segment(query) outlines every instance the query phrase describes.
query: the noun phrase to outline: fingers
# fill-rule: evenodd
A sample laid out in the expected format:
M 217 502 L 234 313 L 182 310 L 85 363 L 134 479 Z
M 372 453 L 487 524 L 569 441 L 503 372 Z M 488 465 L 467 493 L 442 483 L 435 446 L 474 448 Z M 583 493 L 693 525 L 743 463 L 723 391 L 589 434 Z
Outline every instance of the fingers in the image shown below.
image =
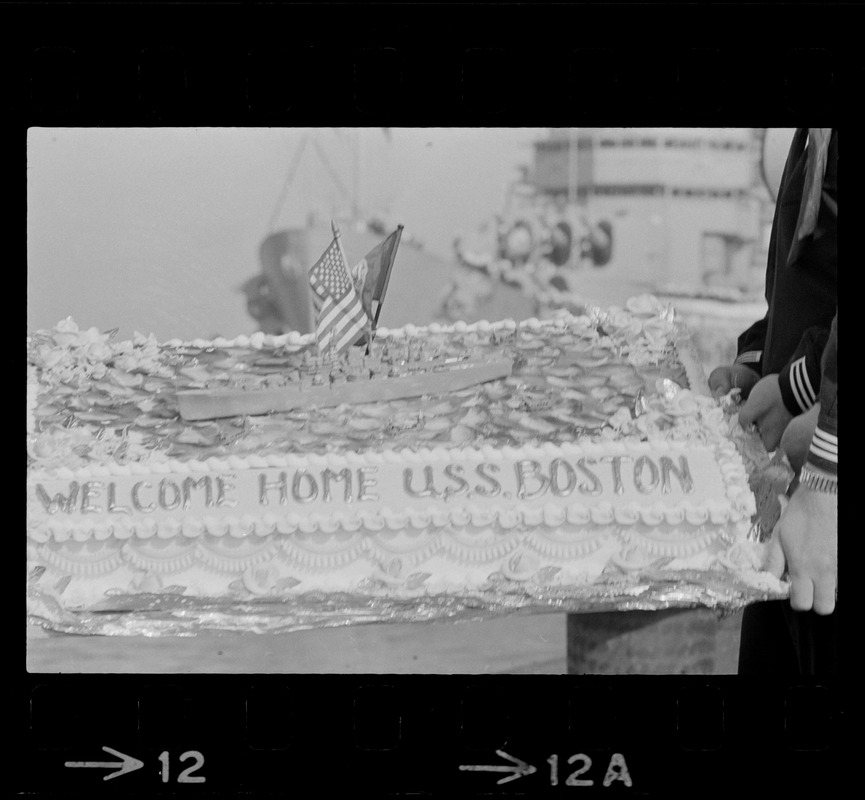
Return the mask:
M 795 611 L 806 611 L 811 610 L 814 604 L 814 585 L 812 580 L 808 577 L 800 574 L 791 575 L 790 606 Z
M 757 398 L 752 395 L 739 407 L 738 418 L 739 422 L 743 429 L 747 430 L 758 421 L 763 414 L 765 410 Z
M 739 388 L 741 391 L 741 397 L 746 400 L 749 395 L 751 390 L 758 381 L 760 377 L 755 371 L 748 367 L 741 365 L 734 365 L 732 383 L 734 388 Z
M 804 463 L 808 451 L 784 449 L 782 440 L 781 450 L 783 450 L 787 458 L 788 462 L 794 473 L 798 475 Z
M 780 579 L 786 566 L 786 559 L 779 539 L 777 535 L 773 535 L 771 540 L 769 546 L 764 569 L 776 577 Z
M 809 451 L 819 411 L 819 402 L 810 410 L 793 418 L 786 427 L 780 441 L 779 446 L 785 453 L 792 467 L 798 472 Z
M 782 430 L 778 430 L 777 426 L 771 425 L 766 425 L 760 424 L 759 429 L 760 437 L 766 451 L 770 453 L 777 449 L 781 439 Z
M 832 576 L 820 576 L 816 580 L 806 575 L 797 574 L 791 575 L 790 606 L 795 611 L 809 611 L 813 609 L 818 615 L 827 615 L 833 613 L 836 603 L 836 582 Z
M 798 472 L 808 450 L 811 441 L 800 434 L 801 427 L 798 423 L 798 417 L 788 425 L 783 434 L 780 441 L 779 446 L 786 455 L 790 463 L 796 472 Z
M 751 399 L 745 402 L 740 409 L 738 415 L 738 420 L 742 428 L 747 431 L 756 426 L 757 432 L 763 437 L 763 433 L 762 429 L 765 425 L 768 430 L 766 409 Z
M 774 408 L 764 408 L 759 404 L 749 400 L 741 408 L 738 415 L 739 424 L 746 431 L 754 425 L 767 452 L 772 452 L 778 448 L 788 423 L 788 416 Z
M 717 367 L 711 373 L 708 380 L 708 384 L 713 396 L 718 398 L 728 393 L 732 388 L 731 371 L 729 367 Z
M 817 614 L 824 615 L 830 614 L 834 611 L 836 595 L 836 581 L 830 578 L 818 580 L 814 583 L 814 592 L 813 609 Z

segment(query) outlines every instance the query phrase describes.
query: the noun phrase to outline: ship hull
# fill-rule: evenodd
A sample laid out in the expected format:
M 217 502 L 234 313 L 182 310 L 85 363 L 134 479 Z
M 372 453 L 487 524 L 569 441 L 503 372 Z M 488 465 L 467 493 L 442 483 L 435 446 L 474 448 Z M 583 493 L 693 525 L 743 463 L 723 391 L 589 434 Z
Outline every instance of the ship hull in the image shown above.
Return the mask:
M 191 421 L 237 416 L 285 412 L 308 407 L 330 407 L 346 403 L 359 404 L 430 395 L 448 394 L 477 384 L 508 377 L 511 373 L 513 362 L 509 359 L 496 359 L 488 361 L 470 360 L 441 369 L 410 375 L 351 381 L 335 384 L 305 386 L 301 385 L 251 390 L 219 389 L 190 390 L 178 392 L 179 409 L 183 419 Z

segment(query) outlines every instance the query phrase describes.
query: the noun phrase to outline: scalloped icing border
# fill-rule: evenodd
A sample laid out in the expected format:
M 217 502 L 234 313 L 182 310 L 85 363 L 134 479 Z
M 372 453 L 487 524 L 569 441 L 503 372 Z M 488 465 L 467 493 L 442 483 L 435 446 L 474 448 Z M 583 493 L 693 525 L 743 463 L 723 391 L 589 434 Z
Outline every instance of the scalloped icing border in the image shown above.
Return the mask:
M 122 567 L 165 575 L 178 575 L 188 571 L 201 569 L 213 575 L 237 576 L 250 568 L 279 563 L 290 572 L 319 573 L 346 568 L 361 560 L 374 564 L 389 564 L 396 560 L 409 569 L 419 569 L 437 559 L 468 566 L 491 566 L 506 561 L 515 554 L 532 552 L 540 559 L 537 566 L 563 566 L 597 558 L 596 553 L 606 544 L 615 542 L 617 550 L 632 546 L 650 555 L 687 558 L 708 550 L 719 537 L 717 530 L 703 528 L 666 542 L 611 526 L 595 530 L 592 536 L 569 543 L 560 542 L 552 545 L 539 531 L 516 532 L 474 545 L 445 531 L 438 531 L 412 548 L 390 549 L 371 537 L 353 538 L 326 549 L 317 550 L 303 547 L 291 539 L 263 541 L 246 548 L 227 547 L 220 539 L 189 541 L 178 545 L 165 554 L 150 550 L 144 542 L 128 541 L 96 552 L 70 551 L 62 545 L 50 542 L 39 546 L 37 551 L 40 559 L 54 570 L 80 578 L 93 578 L 106 575 Z

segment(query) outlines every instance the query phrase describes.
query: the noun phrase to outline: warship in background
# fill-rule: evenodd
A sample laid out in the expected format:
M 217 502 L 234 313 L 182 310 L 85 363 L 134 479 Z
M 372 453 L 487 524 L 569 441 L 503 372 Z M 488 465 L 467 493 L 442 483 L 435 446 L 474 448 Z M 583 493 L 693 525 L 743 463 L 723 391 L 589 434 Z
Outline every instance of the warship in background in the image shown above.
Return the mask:
M 403 324 L 542 316 L 561 307 L 578 314 L 587 304 L 614 305 L 645 291 L 673 302 L 680 315 L 700 329 L 723 327 L 729 338 L 765 313 L 763 286 L 775 191 L 792 134 L 792 129 L 720 128 L 558 128 L 534 143 L 531 164 L 522 166 L 498 213 L 491 213 L 488 223 L 455 239 L 452 262 L 429 254 L 406 231 L 395 281 L 383 324 L 394 328 Z M 271 230 L 260 246 L 260 273 L 243 284 L 248 311 L 265 333 L 311 332 L 313 319 L 306 270 L 331 239 L 327 224 L 311 218 L 303 229 Z M 353 214 L 341 220 L 347 257 L 353 263 L 390 230 L 385 220 L 364 219 L 357 208 L 356 194 L 342 189 Z M 326 161 L 327 153 L 312 142 L 327 171 L 338 184 L 338 175 Z M 300 159 L 300 149 L 288 173 L 281 203 Z
M 455 249 L 459 262 L 478 269 L 503 260 L 512 270 L 533 271 L 540 265 L 557 268 L 558 283 L 567 283 L 575 292 L 591 294 L 602 286 L 623 286 L 665 294 L 745 302 L 761 295 L 774 201 L 769 182 L 786 152 L 784 131 L 748 128 L 581 128 L 551 130 L 547 138 L 534 143 L 533 161 L 511 187 L 502 209 L 483 229 L 456 240 Z
M 577 312 L 588 304 L 616 304 L 633 295 L 647 292 L 672 302 L 683 319 L 699 333 L 708 331 L 702 352 L 707 361 L 726 358 L 731 344 L 709 346 L 708 338 L 733 341 L 739 332 L 765 313 L 763 287 L 775 197 L 793 129 L 728 128 L 558 128 L 533 144 L 533 157 L 508 193 L 502 210 L 480 229 L 455 240 L 454 251 L 463 273 L 453 280 L 449 300 L 451 317 L 484 318 L 507 297 L 523 296 L 526 315 L 544 313 L 558 306 Z

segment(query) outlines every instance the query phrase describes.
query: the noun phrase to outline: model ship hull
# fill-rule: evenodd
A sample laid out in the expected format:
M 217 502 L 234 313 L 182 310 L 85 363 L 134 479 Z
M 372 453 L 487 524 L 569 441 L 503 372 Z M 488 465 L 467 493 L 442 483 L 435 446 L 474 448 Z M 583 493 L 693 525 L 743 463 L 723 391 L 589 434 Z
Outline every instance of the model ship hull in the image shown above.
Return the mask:
M 210 389 L 178 391 L 178 399 L 181 418 L 191 421 L 246 415 L 261 415 L 317 406 L 330 407 L 346 403 L 355 404 L 386 401 L 428 395 L 446 394 L 478 384 L 507 377 L 511 374 L 513 363 L 511 359 L 496 359 L 488 361 L 468 360 L 448 365 L 444 368 L 406 375 L 321 385 L 297 385 L 252 390 L 232 389 Z

